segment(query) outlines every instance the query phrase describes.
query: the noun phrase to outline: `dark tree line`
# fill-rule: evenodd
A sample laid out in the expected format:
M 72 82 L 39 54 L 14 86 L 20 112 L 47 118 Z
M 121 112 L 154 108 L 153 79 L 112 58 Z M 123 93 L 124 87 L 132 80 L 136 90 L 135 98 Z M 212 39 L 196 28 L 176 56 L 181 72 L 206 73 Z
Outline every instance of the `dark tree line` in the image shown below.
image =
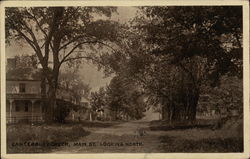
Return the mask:
M 176 75 L 172 75 L 168 81 L 173 84 L 165 91 L 172 90 L 166 96 L 161 96 L 163 108 L 163 118 L 170 121 L 175 120 L 195 120 L 197 107 L 202 85 L 207 84 L 214 86 L 218 85 L 220 77 L 226 74 L 242 77 L 242 7 L 225 7 L 146 7 L 142 9 L 145 14 L 144 19 L 147 23 L 137 25 L 138 29 L 142 34 L 146 34 L 145 43 L 149 45 L 147 52 L 155 56 L 161 56 L 164 58 L 163 63 L 169 63 L 170 67 L 174 67 Z M 160 76 L 156 76 L 157 80 Z M 170 74 L 170 71 L 165 72 Z

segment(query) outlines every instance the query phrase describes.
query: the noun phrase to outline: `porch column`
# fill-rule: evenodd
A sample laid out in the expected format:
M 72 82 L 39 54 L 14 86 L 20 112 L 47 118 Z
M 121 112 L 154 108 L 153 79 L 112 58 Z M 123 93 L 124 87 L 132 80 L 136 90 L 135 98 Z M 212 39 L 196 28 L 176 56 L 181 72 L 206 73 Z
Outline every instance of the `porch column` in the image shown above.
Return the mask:
M 43 120 L 43 116 L 42 107 L 43 105 L 40 101 L 40 118 L 41 122 Z
M 33 125 L 33 119 L 34 121 L 33 114 L 33 109 L 35 101 L 36 100 L 31 100 L 31 122 Z
M 92 112 L 90 110 L 89 114 L 90 112 L 89 116 L 89 120 L 92 121 Z
M 10 110 L 9 115 L 9 121 L 11 124 L 12 120 L 12 108 L 14 100 L 13 99 L 9 99 L 10 104 L 10 108 L 9 112 Z

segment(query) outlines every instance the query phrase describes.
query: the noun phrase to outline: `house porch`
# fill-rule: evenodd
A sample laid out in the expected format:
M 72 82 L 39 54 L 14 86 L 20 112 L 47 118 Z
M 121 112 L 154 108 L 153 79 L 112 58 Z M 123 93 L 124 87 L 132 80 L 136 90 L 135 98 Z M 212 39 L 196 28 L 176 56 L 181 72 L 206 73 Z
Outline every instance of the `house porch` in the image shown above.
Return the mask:
M 7 113 L 6 115 L 7 119 L 7 123 L 11 123 L 26 122 L 32 123 L 43 122 L 44 120 L 44 111 L 42 106 L 42 102 L 41 100 L 33 99 L 7 99 L 6 104 Z

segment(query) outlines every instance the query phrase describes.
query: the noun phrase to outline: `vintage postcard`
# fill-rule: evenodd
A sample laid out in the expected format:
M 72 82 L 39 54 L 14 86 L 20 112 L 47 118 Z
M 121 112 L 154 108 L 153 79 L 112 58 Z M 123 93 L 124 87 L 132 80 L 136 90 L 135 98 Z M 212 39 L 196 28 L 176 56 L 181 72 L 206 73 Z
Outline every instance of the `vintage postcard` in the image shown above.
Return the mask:
M 249 125 L 249 2 L 244 0 L 222 1 L 218 0 L 210 1 L 127 1 L 1 1 L 1 158 L 5 159 L 26 158 L 162 158 L 240 158 L 245 159 L 249 158 Z

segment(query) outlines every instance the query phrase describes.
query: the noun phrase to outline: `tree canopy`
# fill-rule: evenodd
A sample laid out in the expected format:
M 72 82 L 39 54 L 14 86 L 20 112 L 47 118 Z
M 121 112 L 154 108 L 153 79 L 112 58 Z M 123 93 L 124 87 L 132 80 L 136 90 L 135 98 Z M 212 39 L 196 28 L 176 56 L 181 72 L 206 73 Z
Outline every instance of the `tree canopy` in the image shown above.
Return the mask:
M 162 105 L 162 109 L 163 117 L 167 120 L 195 120 L 198 101 L 204 85 L 215 87 L 220 85 L 220 78 L 225 75 L 242 77 L 242 68 L 243 64 L 242 59 L 242 8 L 239 6 L 197 6 L 193 7 L 189 6 L 182 7 L 168 6 L 160 6 L 158 7 L 140 7 L 140 13 L 134 18 L 130 24 L 124 26 L 123 38 L 121 41 L 121 48 L 118 58 L 114 55 L 108 58 L 114 62 L 109 62 L 108 68 L 113 70 L 117 74 L 122 75 L 142 86 L 144 93 L 148 95 L 148 102 L 152 105 Z
M 138 7 L 139 12 L 129 23 L 122 25 L 115 21 L 111 21 L 109 17 L 116 11 L 116 7 L 44 7 L 22 8 L 6 8 L 6 42 L 9 43 L 13 40 L 23 40 L 28 43 L 35 53 L 43 69 L 45 77 L 50 86 L 50 99 L 54 98 L 57 87 L 61 64 L 68 62 L 68 66 L 80 63 L 80 59 L 90 60 L 102 68 L 108 77 L 111 73 L 114 77 L 108 86 L 91 95 L 92 105 L 96 108 L 103 106 L 109 106 L 111 110 L 125 112 L 134 117 L 142 117 L 141 111 L 146 99 L 147 105 L 156 107 L 160 105 L 163 118 L 168 121 L 181 120 L 195 121 L 197 106 L 201 94 L 207 89 L 212 89 L 218 87 L 223 87 L 221 77 L 228 77 L 232 76 L 241 79 L 243 74 L 242 45 L 242 6 L 158 6 L 146 7 Z M 139 100 L 141 94 L 145 95 L 143 102 Z M 53 108 L 47 112 L 53 112 Z
M 53 121 L 53 111 L 55 104 L 55 96 L 58 85 L 58 79 L 61 66 L 64 63 L 79 59 L 94 60 L 95 56 L 91 56 L 91 53 L 94 54 L 93 49 L 96 48 L 100 50 L 100 47 L 109 45 L 106 43 L 115 41 L 117 28 L 117 22 L 112 21 L 107 18 L 94 18 L 99 16 L 110 17 L 112 13 L 116 11 L 116 7 L 18 7 L 20 8 L 10 7 L 5 10 L 6 43 L 10 43 L 13 40 L 18 41 L 22 40 L 28 44 L 32 48 L 42 67 L 44 76 L 49 85 L 49 94 L 48 96 L 50 101 L 49 108 L 46 109 L 48 115 L 46 118 L 47 121 Z

